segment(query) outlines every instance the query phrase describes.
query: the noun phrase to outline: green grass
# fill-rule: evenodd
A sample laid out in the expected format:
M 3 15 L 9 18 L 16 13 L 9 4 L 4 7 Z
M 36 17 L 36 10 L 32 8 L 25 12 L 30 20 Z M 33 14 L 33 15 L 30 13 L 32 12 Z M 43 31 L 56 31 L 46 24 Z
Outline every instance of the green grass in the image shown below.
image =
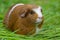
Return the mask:
M 60 0 L 32 0 L 34 1 L 30 0 L 0 0 L 0 40 L 60 40 Z M 3 26 L 2 22 L 5 15 L 8 9 L 11 5 L 16 4 L 16 3 L 20 3 L 29 4 L 34 4 L 42 6 L 44 18 L 44 23 L 42 28 L 41 29 L 40 33 L 36 35 L 33 37 L 21 35 L 16 34 L 12 32 L 7 29 L 5 29 L 7 28 Z

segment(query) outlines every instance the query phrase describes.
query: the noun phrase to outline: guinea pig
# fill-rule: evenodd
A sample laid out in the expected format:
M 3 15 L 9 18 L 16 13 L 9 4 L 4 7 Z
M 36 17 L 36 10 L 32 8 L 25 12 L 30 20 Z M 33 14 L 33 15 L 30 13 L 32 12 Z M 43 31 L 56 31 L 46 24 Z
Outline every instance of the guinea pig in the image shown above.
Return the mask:
M 3 24 L 9 29 L 14 32 L 15 30 L 16 32 L 14 33 L 25 35 L 30 35 L 37 34 L 40 30 L 42 26 L 44 19 L 42 13 L 42 8 L 40 6 L 28 4 L 16 4 L 12 6 L 7 13 L 3 21 Z

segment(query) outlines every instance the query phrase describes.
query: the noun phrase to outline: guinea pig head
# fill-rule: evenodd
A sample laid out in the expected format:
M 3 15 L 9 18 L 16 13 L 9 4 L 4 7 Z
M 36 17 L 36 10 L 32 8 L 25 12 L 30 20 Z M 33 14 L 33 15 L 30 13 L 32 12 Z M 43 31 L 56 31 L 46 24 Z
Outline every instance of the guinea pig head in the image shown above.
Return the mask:
M 23 18 L 24 18 L 31 23 L 31 22 L 34 23 L 40 23 L 41 22 L 43 18 L 42 13 L 42 8 L 39 6 L 29 5 L 28 4 L 26 8 L 22 8 L 24 9 L 24 12 L 20 15 L 22 19 Z
M 33 9 L 34 12 L 38 15 L 36 21 L 36 23 L 38 23 L 42 22 L 43 18 L 42 13 L 42 9 L 39 5 L 39 7 Z

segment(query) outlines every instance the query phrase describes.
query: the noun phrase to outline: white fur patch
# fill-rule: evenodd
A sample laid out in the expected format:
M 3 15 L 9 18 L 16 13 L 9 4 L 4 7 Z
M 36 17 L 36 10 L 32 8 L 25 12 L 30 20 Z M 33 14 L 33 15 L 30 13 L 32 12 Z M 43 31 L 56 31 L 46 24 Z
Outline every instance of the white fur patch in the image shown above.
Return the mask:
M 34 8 L 33 10 L 36 14 L 37 12 L 38 18 L 36 19 L 36 23 L 38 23 L 42 21 L 42 16 L 41 7 L 39 6 L 38 8 Z
M 38 34 L 40 30 L 37 26 L 36 29 L 36 34 Z
M 36 24 L 36 30 L 35 34 L 39 34 L 38 33 L 40 30 L 38 27 L 39 24 Z
M 35 23 L 41 23 L 42 21 L 42 19 L 37 18 Z
M 16 7 L 21 5 L 25 5 L 21 3 L 22 4 L 17 4 L 14 6 L 12 8 L 9 12 L 8 18 L 9 17 L 11 13 L 14 9 Z
M 36 24 L 36 30 L 34 34 L 30 36 L 33 36 L 39 33 L 40 29 L 38 27 L 39 24 Z
M 40 6 L 37 8 L 35 8 L 32 10 L 38 14 L 38 17 L 42 17 L 41 7 Z

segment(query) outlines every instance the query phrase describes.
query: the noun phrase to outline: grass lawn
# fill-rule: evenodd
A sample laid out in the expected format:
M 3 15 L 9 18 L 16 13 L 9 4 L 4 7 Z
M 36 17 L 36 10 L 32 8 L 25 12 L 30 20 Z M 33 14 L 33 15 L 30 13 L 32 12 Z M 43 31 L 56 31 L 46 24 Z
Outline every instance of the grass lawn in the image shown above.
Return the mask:
M 0 40 L 60 40 L 60 0 L 32 0 L 34 1 L 30 0 L 0 0 Z M 42 27 L 40 32 L 38 33 L 40 34 L 38 34 L 33 37 L 21 35 L 16 34 L 6 29 L 7 28 L 3 26 L 2 22 L 5 15 L 8 9 L 11 5 L 16 4 L 16 3 L 20 3 L 29 4 L 35 4 L 41 6 L 42 6 L 44 18 L 44 22 L 43 27 Z

